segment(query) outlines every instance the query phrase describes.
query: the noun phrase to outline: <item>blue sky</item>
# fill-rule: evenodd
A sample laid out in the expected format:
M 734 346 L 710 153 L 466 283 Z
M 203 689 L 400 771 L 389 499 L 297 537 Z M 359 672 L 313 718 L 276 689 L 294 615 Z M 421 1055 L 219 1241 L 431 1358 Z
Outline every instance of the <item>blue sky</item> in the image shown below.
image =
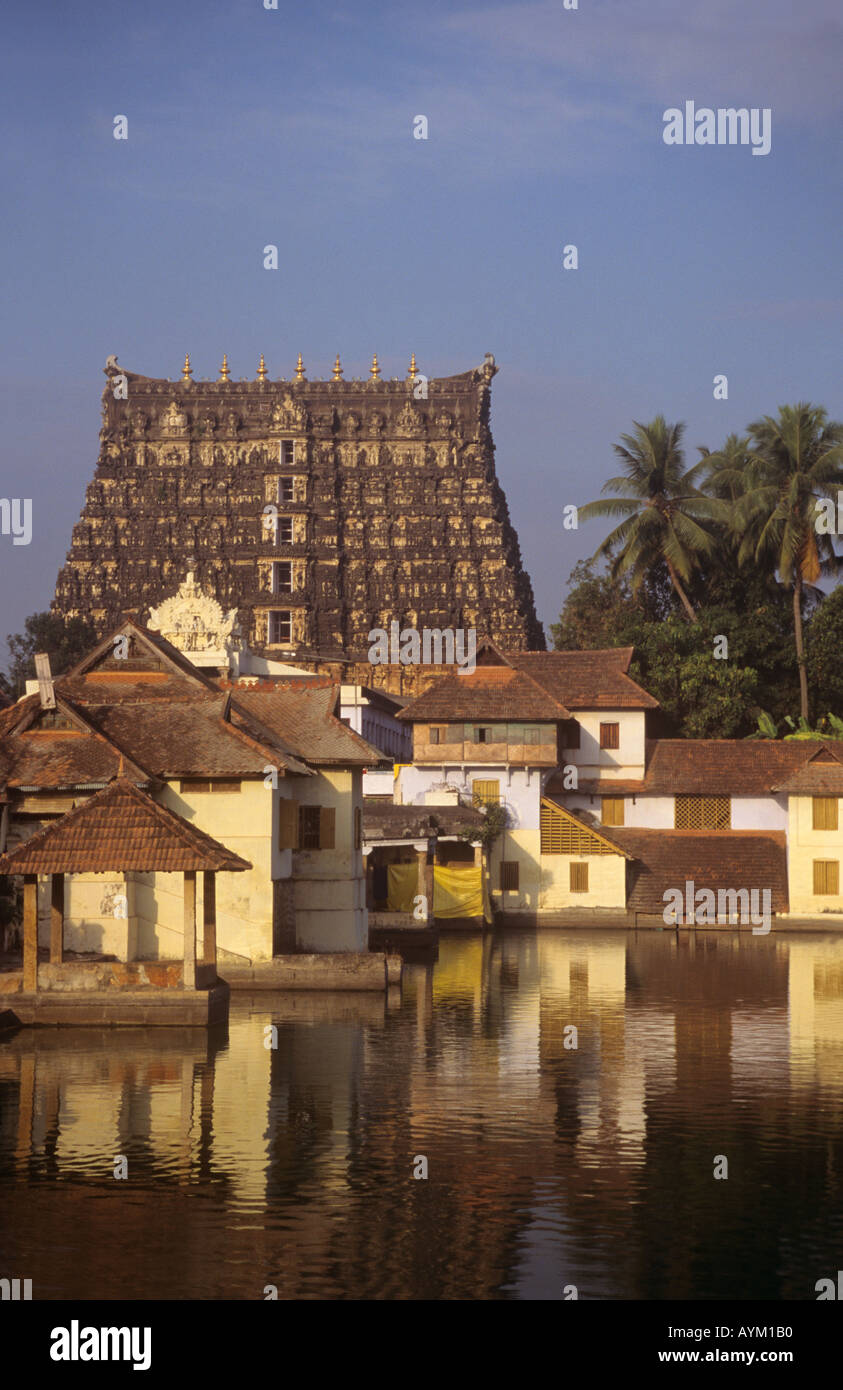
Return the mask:
M 575 12 L 553 3 L 381 5 L 279 3 L 277 12 L 255 0 L 145 0 L 140 6 L 19 2 L 5 12 L 0 89 L 4 202 L 0 496 L 33 498 L 33 541 L 23 547 L 0 535 L 0 640 L 49 603 L 95 465 L 105 358 L 148 375 L 177 377 L 187 350 L 196 376 L 215 377 L 225 350 L 234 376 L 253 376 L 262 350 L 272 376 L 291 376 L 300 349 L 310 377 L 328 376 L 338 350 L 347 376 L 364 376 L 376 350 L 385 376 L 404 376 L 411 352 L 430 377 L 462 371 L 496 354 L 492 417 L 499 470 L 543 622 L 556 619 L 572 565 L 597 547 L 606 523 L 562 530 L 562 507 L 591 500 L 615 468 L 611 445 L 632 423 L 661 413 L 687 422 L 688 458 L 786 401 L 814 400 L 840 419 L 842 21 L 837 0 L 722 0 L 685 6 L 670 0 L 581 0 Z M 771 107 L 772 150 L 759 158 L 747 147 L 669 147 L 662 142 L 663 112 L 690 99 L 700 106 Z M 279 245 L 280 270 L 263 270 L 262 247 Z M 562 247 L 578 246 L 579 270 L 562 270 Z M 729 400 L 713 400 L 713 376 L 728 376 Z M 112 139 L 116 114 L 128 116 L 129 140 Z M 428 116 L 429 139 L 412 138 L 417 114 Z

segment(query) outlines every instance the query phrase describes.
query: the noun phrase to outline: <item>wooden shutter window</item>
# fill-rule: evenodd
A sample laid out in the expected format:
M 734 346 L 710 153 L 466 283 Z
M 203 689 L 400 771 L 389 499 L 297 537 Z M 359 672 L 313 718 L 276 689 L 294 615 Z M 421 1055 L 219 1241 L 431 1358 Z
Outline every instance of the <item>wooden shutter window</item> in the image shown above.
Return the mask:
M 826 797 L 812 797 L 813 825 L 813 830 L 838 830 L 838 798 Z
M 282 798 L 279 802 L 279 830 L 278 849 L 299 849 L 299 805 L 294 801 Z
M 839 861 L 813 860 L 813 891 L 815 895 L 839 895 Z
M 472 803 L 475 808 L 487 802 L 499 804 L 500 800 L 500 780 L 475 780 L 472 785 Z
M 601 749 L 619 749 L 619 723 L 604 723 L 600 722 L 600 745 Z
M 519 890 L 519 861 L 501 861 L 500 866 L 500 877 L 499 882 L 500 890 L 504 892 Z
M 613 826 L 624 826 L 624 799 L 620 797 L 602 797 L 601 802 L 601 819 L 603 824 Z
M 588 869 L 589 867 L 587 863 L 572 863 L 569 865 L 570 877 L 570 892 L 588 892 Z
M 333 849 L 335 845 L 335 807 L 321 807 L 319 811 L 319 849 Z

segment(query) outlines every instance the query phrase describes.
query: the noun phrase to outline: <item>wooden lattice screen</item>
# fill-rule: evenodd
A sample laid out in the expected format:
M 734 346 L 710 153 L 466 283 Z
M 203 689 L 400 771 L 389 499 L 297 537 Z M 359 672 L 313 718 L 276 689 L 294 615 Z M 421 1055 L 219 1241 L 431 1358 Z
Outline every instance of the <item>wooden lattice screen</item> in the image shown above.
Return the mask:
M 679 794 L 675 795 L 675 829 L 684 829 L 717 830 L 731 828 L 731 798 L 727 796 L 713 796 Z
M 540 848 L 542 854 L 609 854 L 614 851 L 600 839 L 585 828 L 578 825 L 562 813 L 542 804 L 540 815 Z

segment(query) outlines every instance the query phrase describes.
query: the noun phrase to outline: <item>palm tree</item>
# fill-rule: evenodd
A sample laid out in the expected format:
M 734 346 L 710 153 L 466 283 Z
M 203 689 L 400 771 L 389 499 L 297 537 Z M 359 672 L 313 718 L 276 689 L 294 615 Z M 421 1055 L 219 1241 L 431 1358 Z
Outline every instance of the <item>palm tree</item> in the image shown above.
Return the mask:
M 726 507 L 720 499 L 704 496 L 689 480 L 690 474 L 685 472 L 681 441 L 685 426 L 680 422 L 670 426 L 660 414 L 647 426 L 634 421 L 635 434 L 621 436 L 622 443 L 612 447 L 623 463 L 623 475 L 609 479 L 602 489 L 603 493 L 628 494 L 592 502 L 579 509 L 579 516 L 585 520 L 600 516 L 622 516 L 626 518 L 599 546 L 593 557 L 610 556 L 612 578 L 629 572 L 633 592 L 637 591 L 647 573 L 662 562 L 691 623 L 697 618 L 682 583 L 687 583 L 699 557 L 713 555 L 716 540 L 698 519 L 725 519 Z
M 732 488 L 731 528 L 738 541 L 738 562 L 767 562 L 783 584 L 792 588 L 794 633 L 800 684 L 801 717 L 808 719 L 808 691 L 804 649 L 802 603 L 806 591 L 822 576 L 838 572 L 843 562 L 835 551 L 832 536 L 817 530 L 817 501 L 824 498 L 836 499 L 838 488 L 843 487 L 843 424 L 828 421 L 826 410 L 804 403 L 780 407 L 778 417 L 765 416 L 748 427 L 748 440 L 736 441 L 733 436 L 720 453 L 705 455 L 693 472 L 706 468 L 710 487 L 723 497 L 725 488 Z

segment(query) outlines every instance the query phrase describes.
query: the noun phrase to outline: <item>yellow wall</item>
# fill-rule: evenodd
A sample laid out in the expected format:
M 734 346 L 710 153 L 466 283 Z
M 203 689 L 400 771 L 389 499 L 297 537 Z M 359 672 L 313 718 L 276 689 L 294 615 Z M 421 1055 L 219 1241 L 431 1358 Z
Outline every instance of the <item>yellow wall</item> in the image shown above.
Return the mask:
M 614 854 L 577 855 L 549 854 L 542 857 L 542 886 L 540 907 L 547 911 L 575 908 L 626 908 L 626 861 L 623 856 Z M 569 865 L 575 862 L 588 864 L 588 892 L 570 892 Z
M 295 786 L 294 797 L 299 803 L 335 808 L 335 849 L 293 851 L 292 862 L 295 900 L 297 945 L 307 951 L 366 951 L 368 944 L 368 915 L 366 907 L 365 878 L 362 850 L 353 845 L 354 807 L 362 808 L 362 770 L 323 768 L 318 778 L 302 779 Z
M 828 912 L 843 913 L 843 893 L 836 895 L 815 895 L 813 891 L 813 860 L 818 859 L 839 861 L 839 885 L 843 890 L 843 815 L 838 801 L 839 827 L 837 831 L 813 830 L 813 798 L 790 796 L 789 801 L 788 856 L 789 909 L 790 915 L 821 915 Z
M 540 853 L 540 830 L 508 830 L 493 846 L 490 875 L 493 907 L 498 912 L 553 912 L 569 908 L 626 908 L 626 860 L 620 855 L 613 854 L 578 856 Z M 498 892 L 500 863 L 502 859 L 519 861 L 519 892 Z M 587 862 L 589 866 L 589 892 L 571 894 L 569 886 L 569 866 L 570 862 Z

